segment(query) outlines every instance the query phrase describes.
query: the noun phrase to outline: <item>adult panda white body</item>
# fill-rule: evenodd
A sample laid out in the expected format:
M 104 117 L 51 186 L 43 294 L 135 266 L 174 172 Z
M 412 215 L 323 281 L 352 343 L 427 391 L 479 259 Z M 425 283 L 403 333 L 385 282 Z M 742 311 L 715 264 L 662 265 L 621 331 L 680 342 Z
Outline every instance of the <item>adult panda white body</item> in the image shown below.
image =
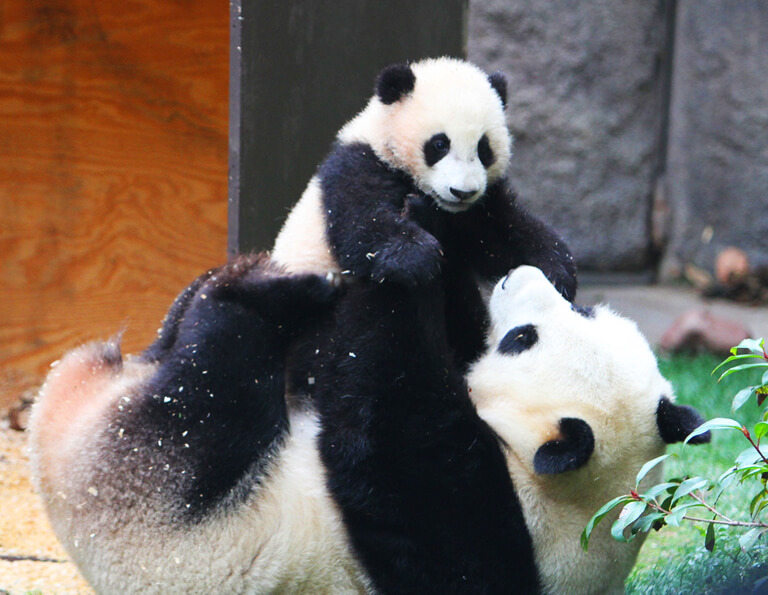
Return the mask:
M 641 462 L 662 452 L 664 441 L 680 440 L 699 420 L 693 411 L 675 405 L 647 345 L 633 325 L 602 309 L 589 319 L 576 312 L 536 270 L 524 266 L 498 285 L 490 304 L 493 325 L 487 350 L 469 374 L 470 389 L 452 362 L 442 318 L 440 284 L 412 289 L 396 283 L 352 283 L 340 298 L 338 290 L 315 276 L 284 276 L 261 260 L 242 260 L 201 277 L 176 299 L 157 341 L 140 357 L 123 359 L 115 343 L 88 345 L 67 355 L 49 376 L 34 410 L 30 437 L 36 478 L 55 531 L 88 580 L 101 593 L 417 592 L 422 593 L 597 593 L 619 586 L 637 551 L 612 541 L 604 530 L 594 534 L 588 555 L 579 550 L 579 532 L 596 506 L 624 490 Z M 298 330 L 317 320 L 325 320 L 317 356 L 324 360 L 313 401 L 287 404 L 283 394 L 286 356 L 297 340 Z
M 322 274 L 331 271 L 363 279 L 390 280 L 412 285 L 440 275 L 445 286 L 448 337 L 461 365 L 474 360 L 482 350 L 488 315 L 477 285 L 492 285 L 511 268 L 525 264 L 539 267 L 567 299 L 574 300 L 577 285 L 573 259 L 565 243 L 555 233 L 521 206 L 505 178 L 513 142 L 505 121 L 507 82 L 500 72 L 489 76 L 472 64 L 456 59 L 441 58 L 388 66 L 378 75 L 375 92 L 364 109 L 340 129 L 331 151 L 288 216 L 271 252 L 271 258 L 293 272 Z

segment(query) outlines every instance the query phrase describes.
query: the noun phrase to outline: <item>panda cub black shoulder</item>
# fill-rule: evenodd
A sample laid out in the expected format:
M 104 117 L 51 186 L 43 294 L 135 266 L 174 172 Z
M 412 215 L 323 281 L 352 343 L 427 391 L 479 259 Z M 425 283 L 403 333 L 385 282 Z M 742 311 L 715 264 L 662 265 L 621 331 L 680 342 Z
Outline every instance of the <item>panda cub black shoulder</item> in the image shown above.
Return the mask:
M 414 284 L 441 274 L 448 300 L 446 307 L 450 341 L 460 361 L 467 363 L 481 352 L 488 318 L 478 288 L 478 281 L 492 284 L 511 268 L 524 264 L 539 267 L 565 297 L 572 301 L 576 291 L 575 265 L 566 244 L 549 228 L 522 208 L 509 188 L 505 173 L 511 157 L 511 137 L 504 118 L 508 83 L 500 72 L 489 76 L 470 63 L 456 59 L 442 58 L 389 66 L 379 74 L 373 95 L 365 108 L 339 131 L 333 148 L 290 213 L 271 251 L 272 258 L 294 272 L 342 272 L 357 277 Z
M 490 302 L 491 328 L 488 347 L 466 379 L 451 358 L 444 321 L 442 284 L 438 278 L 411 288 L 401 283 L 359 281 L 341 289 L 315 275 L 288 275 L 259 258 L 240 260 L 200 277 L 176 299 L 155 343 L 140 356 L 123 358 L 116 342 L 88 344 L 66 355 L 50 374 L 35 404 L 29 430 L 34 475 L 54 530 L 85 577 L 99 593 L 556 593 L 603 592 L 620 585 L 638 550 L 613 542 L 604 524 L 593 535 L 588 555 L 579 548 L 579 533 L 597 505 L 626 490 L 641 462 L 661 453 L 665 442 L 680 440 L 701 421 L 692 410 L 676 405 L 645 341 L 633 325 L 602 309 L 587 319 L 572 308 L 536 268 L 522 267 L 497 284 Z M 290 350 L 320 321 L 315 400 L 287 405 L 284 380 Z

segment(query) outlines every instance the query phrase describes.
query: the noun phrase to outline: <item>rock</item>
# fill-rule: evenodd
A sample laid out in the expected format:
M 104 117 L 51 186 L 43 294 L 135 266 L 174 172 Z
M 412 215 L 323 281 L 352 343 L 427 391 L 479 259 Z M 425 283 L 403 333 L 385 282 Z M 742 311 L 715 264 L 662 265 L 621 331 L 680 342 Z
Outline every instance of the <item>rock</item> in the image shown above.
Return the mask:
M 548 0 L 474 0 L 470 3 L 468 58 L 490 72 L 503 71 L 509 79 L 508 121 L 516 142 L 509 175 L 522 203 L 557 229 L 572 248 L 580 267 L 595 270 L 637 270 L 651 266 L 651 202 L 657 171 L 663 116 L 664 78 L 661 74 L 666 32 L 663 4 L 644 0 L 587 0 L 577 3 Z
M 726 286 L 733 286 L 743 282 L 750 275 L 750 266 L 748 257 L 744 251 L 730 245 L 719 253 L 715 261 L 715 277 L 720 284 Z
M 660 341 L 660 348 L 668 353 L 691 352 L 709 352 L 719 355 L 727 355 L 732 347 L 739 344 L 743 340 L 750 337 L 751 333 L 742 323 L 715 315 L 705 309 L 697 308 L 686 312 L 679 316 L 665 332 Z

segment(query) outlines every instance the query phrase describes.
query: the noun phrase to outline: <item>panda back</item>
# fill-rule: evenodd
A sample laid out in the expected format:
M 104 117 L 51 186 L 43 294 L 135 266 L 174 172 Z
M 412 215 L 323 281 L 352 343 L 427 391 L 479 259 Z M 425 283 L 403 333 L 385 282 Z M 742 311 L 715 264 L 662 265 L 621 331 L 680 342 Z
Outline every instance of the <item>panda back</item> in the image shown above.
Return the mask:
M 341 271 L 331 252 L 325 233 L 326 225 L 320 181 L 316 175 L 311 179 L 300 200 L 294 205 L 277 237 L 270 255 L 273 261 L 285 267 L 288 272 L 321 274 Z

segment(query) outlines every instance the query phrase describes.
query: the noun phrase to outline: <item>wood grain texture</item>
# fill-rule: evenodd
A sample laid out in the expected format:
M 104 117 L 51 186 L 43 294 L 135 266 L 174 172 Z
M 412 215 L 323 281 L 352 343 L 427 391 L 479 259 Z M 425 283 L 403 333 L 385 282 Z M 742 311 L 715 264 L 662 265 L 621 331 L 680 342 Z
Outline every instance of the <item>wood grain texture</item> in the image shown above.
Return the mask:
M 91 339 L 104 338 L 125 327 L 125 351 L 136 351 L 151 341 L 165 311 L 176 293 L 200 272 L 225 260 L 227 204 L 228 3 L 203 0 L 137 0 L 111 3 L 88 0 L 5 0 L 0 9 L 0 375 L 40 374 L 66 350 Z

